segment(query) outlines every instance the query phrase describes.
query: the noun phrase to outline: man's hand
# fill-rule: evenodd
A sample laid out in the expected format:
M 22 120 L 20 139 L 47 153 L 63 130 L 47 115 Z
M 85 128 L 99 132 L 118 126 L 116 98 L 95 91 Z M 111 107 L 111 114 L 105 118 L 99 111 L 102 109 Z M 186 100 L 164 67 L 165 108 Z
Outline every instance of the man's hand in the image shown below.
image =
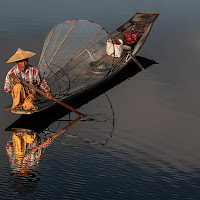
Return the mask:
M 47 93 L 46 91 L 46 95 L 48 99 L 52 99 L 53 98 L 52 94 L 48 91 Z
M 42 148 L 45 148 L 47 144 L 48 146 L 52 143 L 53 139 L 54 138 L 49 137 L 51 138 L 47 138 L 45 142 L 45 146 Z
M 18 77 L 15 79 L 14 80 L 15 84 L 20 83 L 21 83 L 21 79 Z

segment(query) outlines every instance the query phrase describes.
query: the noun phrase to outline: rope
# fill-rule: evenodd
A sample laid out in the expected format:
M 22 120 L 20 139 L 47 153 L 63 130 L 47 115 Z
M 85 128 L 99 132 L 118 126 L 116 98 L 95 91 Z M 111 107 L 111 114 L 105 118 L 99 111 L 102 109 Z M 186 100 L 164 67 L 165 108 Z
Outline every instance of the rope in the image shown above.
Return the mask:
M 92 60 L 96 61 L 92 56 L 90 52 L 88 51 L 90 50 L 85 49 L 85 51 L 87 51 L 90 56 Z

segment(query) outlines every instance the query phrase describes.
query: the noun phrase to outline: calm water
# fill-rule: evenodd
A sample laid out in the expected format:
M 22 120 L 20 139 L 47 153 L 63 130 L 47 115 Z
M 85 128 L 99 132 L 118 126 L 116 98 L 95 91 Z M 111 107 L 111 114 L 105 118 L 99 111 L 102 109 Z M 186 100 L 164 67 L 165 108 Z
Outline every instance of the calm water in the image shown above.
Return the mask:
M 200 97 L 199 61 L 200 43 L 200 15 L 199 10 L 200 4 L 199 0 L 171 0 L 167 1 L 151 0 L 127 0 L 103 1 L 80 0 L 68 1 L 60 0 L 28 1 L 0 0 L 0 51 L 1 55 L 0 90 L 1 96 L 0 123 L 1 127 L 0 142 L 0 199 L 130 199 L 200 199 L 200 150 L 199 145 L 200 111 L 199 107 Z M 13 65 L 5 63 L 18 47 L 32 51 L 40 55 L 44 39 L 49 30 L 56 24 L 66 20 L 82 18 L 97 22 L 110 32 L 128 20 L 135 12 L 154 13 L 161 13 L 155 24 L 145 44 L 138 55 L 159 63 L 151 66 L 130 79 L 123 82 L 82 107 L 78 110 L 90 116 L 86 119 L 78 122 L 65 132 L 54 139 L 49 146 L 45 145 L 36 152 L 35 160 L 23 160 L 23 166 L 19 166 L 20 157 L 13 157 L 8 148 L 13 142 L 15 137 L 12 132 L 4 130 L 11 124 L 20 117 L 4 110 L 4 107 L 11 103 L 11 97 L 3 91 L 3 84 L 6 73 Z M 69 119 L 75 119 L 76 116 L 71 115 L 53 123 L 45 131 L 37 136 L 33 135 L 37 145 L 44 144 L 47 138 L 51 136 L 69 123 Z M 16 172 L 19 167 L 29 172 L 24 176 Z M 30 60 L 32 65 L 38 65 L 39 55 Z

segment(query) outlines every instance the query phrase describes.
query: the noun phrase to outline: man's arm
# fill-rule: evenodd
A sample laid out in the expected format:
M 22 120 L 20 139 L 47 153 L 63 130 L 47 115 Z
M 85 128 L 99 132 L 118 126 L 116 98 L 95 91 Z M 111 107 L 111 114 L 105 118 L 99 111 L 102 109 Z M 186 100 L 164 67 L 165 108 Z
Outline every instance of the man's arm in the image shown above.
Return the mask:
M 10 71 L 9 71 L 6 76 L 5 83 L 4 84 L 4 88 L 5 92 L 10 93 L 11 93 L 14 86 L 15 85 L 14 81 L 15 80 L 8 75 L 12 74 L 15 75 Z

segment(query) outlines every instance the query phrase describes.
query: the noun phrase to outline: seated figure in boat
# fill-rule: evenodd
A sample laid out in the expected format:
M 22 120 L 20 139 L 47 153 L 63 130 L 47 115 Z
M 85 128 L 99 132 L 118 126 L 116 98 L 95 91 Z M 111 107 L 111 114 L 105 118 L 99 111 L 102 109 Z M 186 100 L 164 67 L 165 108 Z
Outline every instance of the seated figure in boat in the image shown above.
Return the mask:
M 32 57 L 36 55 L 35 53 L 29 51 L 25 51 L 19 48 L 18 49 L 14 55 L 6 62 L 8 63 L 15 62 L 17 63 L 8 73 L 5 80 L 4 90 L 8 93 L 12 93 L 13 102 L 12 109 L 16 109 L 33 110 L 37 109 L 37 108 L 32 101 L 36 99 L 36 92 L 32 89 L 26 86 L 21 84 L 21 81 L 24 81 L 33 86 L 41 89 L 45 92 L 48 98 L 51 99 L 52 95 L 50 91 L 50 88 L 46 82 L 41 76 L 39 70 L 34 66 L 28 64 L 28 58 Z M 18 78 L 14 79 L 9 75 L 13 75 L 17 77 Z

